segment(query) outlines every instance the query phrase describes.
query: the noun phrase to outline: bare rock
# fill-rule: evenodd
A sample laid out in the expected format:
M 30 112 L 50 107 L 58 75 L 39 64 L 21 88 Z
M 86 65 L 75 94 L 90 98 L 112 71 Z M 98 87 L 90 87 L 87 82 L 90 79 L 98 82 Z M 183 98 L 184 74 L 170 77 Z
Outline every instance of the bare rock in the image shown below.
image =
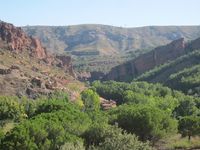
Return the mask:
M 31 43 L 32 51 L 31 55 L 34 56 L 35 56 L 40 59 L 42 59 L 46 58 L 47 55 L 46 48 L 44 48 L 39 40 L 40 39 L 32 38 L 31 36 Z
M 11 73 L 11 69 L 1 69 L 0 67 L 0 74 L 3 75 L 10 74 Z
M 40 79 L 35 77 L 35 79 L 34 77 L 31 81 L 32 86 L 34 87 L 43 88 L 44 86 L 43 85 L 43 81 Z
M 145 54 L 144 54 L 133 60 L 118 66 L 114 67 L 104 78 L 105 79 L 114 80 L 125 81 L 137 76 L 155 67 L 156 66 L 166 63 L 168 61 L 173 60 L 177 58 L 186 53 L 185 48 L 185 43 L 183 38 L 176 40 L 164 46 L 162 46 L 158 47 L 151 51 Z
M 33 56 L 37 58 L 42 59 L 46 58 L 46 50 L 41 44 L 39 40 L 35 38 L 27 36 L 25 32 L 19 27 L 16 27 L 11 24 L 3 22 L 0 22 L 0 40 L 6 43 L 7 44 L 1 45 L 0 44 L 1 48 L 5 48 L 5 47 L 14 52 L 18 53 L 22 52 L 26 50 L 30 50 L 31 57 L 32 56 Z
M 58 66 L 62 68 L 67 72 L 70 73 L 68 74 L 74 77 L 76 77 L 76 76 L 73 69 L 71 57 L 69 56 L 61 55 L 63 56 L 56 56 L 57 59 L 61 61 L 58 63 Z

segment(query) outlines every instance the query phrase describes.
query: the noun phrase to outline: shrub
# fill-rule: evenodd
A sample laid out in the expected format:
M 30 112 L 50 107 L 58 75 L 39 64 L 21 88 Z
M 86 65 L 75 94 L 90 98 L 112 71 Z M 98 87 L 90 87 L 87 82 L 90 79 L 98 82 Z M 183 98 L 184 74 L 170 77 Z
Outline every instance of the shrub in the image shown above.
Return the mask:
M 12 97 L 0 96 L 0 120 L 5 120 L 10 119 L 15 121 L 19 121 L 24 118 L 26 117 L 26 115 L 23 108 L 19 103 L 17 98 L 16 97 Z
M 128 150 L 126 149 L 135 150 L 149 150 L 151 149 L 148 144 L 149 143 L 143 143 L 139 141 L 138 140 L 136 136 L 132 134 L 128 134 L 121 129 L 115 126 L 101 125 L 97 124 L 88 129 L 83 135 L 83 136 L 85 140 L 86 147 L 89 147 L 89 149 L 105 150 L 114 150 L 112 149 L 119 150 Z
M 186 116 L 184 117 L 179 120 L 179 124 L 178 128 L 180 133 L 181 133 L 183 137 L 186 136 L 188 136 L 189 141 L 191 138 L 191 136 L 200 135 L 200 117 L 198 116 Z
M 176 133 L 177 125 L 177 124 L 176 120 L 171 118 L 169 113 L 158 108 L 152 106 L 142 105 L 122 105 L 122 106 L 117 109 L 116 109 L 116 115 L 112 122 L 113 123 L 118 123 L 119 127 L 120 127 L 127 131 L 127 132 L 136 134 L 140 139 L 144 141 L 149 140 L 153 142 L 156 141 L 162 137 L 167 135 L 170 133 Z M 115 113 L 115 112 L 111 112 L 114 113 Z
M 86 89 L 88 90 L 83 91 L 81 94 L 82 99 L 84 104 L 85 110 L 90 111 L 96 111 L 100 109 L 100 99 L 98 94 L 92 90 L 90 89 Z

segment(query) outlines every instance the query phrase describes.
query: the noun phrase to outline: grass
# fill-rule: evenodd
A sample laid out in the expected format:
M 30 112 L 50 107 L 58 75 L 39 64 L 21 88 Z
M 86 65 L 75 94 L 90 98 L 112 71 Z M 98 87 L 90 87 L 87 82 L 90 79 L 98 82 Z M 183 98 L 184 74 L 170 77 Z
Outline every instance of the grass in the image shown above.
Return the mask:
M 158 143 L 157 142 L 155 148 L 161 150 L 165 150 L 182 149 L 190 149 L 188 150 L 195 149 L 200 149 L 200 136 L 198 136 L 192 137 L 190 141 L 189 142 L 188 137 L 181 137 L 181 135 L 179 134 L 172 136 L 165 139 L 160 140 Z
M 173 143 L 172 142 L 172 146 L 171 144 L 172 148 L 177 149 L 198 149 L 196 148 L 200 149 L 200 138 L 199 136 L 195 136 L 197 137 L 194 137 L 189 141 L 187 137 L 183 138 L 180 138 L 180 140 L 176 141 Z
M 7 122 L 2 126 L 2 130 L 4 134 L 5 134 L 14 128 L 16 123 L 15 123 L 11 120 L 7 120 Z

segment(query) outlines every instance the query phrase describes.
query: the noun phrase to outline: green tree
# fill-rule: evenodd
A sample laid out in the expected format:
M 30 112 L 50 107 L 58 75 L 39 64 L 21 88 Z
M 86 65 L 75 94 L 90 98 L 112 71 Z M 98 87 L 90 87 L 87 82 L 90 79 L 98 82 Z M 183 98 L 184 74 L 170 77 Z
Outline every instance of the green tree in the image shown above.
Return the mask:
M 65 102 L 68 102 L 69 100 L 68 94 L 64 92 L 60 91 L 56 91 L 50 95 L 49 98 L 49 99 L 58 100 Z
M 1 146 L 1 141 L 4 137 L 4 133 L 2 129 L 0 127 L 0 144 Z
M 141 105 L 124 105 L 120 107 L 116 111 L 117 114 L 113 120 L 112 123 L 118 123 L 119 127 L 120 127 L 126 130 L 127 132 L 136 134 L 140 139 L 144 141 L 149 140 L 153 142 L 170 133 L 176 133 L 177 125 L 177 124 L 176 120 L 171 118 L 170 113 L 167 113 L 167 112 L 153 106 Z
M 47 100 L 37 106 L 37 109 L 35 111 L 35 115 L 42 113 L 48 113 L 61 110 L 64 110 L 68 107 L 66 106 L 70 104 L 69 103 L 61 100 L 48 99 L 50 100 Z
M 96 124 L 89 128 L 83 135 L 84 140 L 85 138 L 85 143 L 86 147 L 92 150 L 149 150 L 152 148 L 147 144 L 149 143 L 144 143 L 140 142 L 136 136 L 132 134 L 128 134 L 121 129 L 116 126 L 110 126 L 103 124 Z
M 24 111 L 24 109 L 19 103 L 17 98 L 16 97 L 0 96 L 0 120 L 3 120 L 10 119 L 15 121 L 19 121 L 26 117 L 26 115 Z
M 22 150 L 33 149 L 47 149 L 54 150 L 58 149 L 66 143 L 71 142 L 69 143 L 73 143 L 79 141 L 80 141 L 81 143 L 82 139 L 78 137 L 88 128 L 91 123 L 90 119 L 86 113 L 80 111 L 78 107 L 73 104 L 69 103 L 64 107 L 67 109 L 41 113 L 36 115 L 30 119 L 23 122 L 19 124 L 10 132 L 8 132 L 2 140 L 2 143 L 0 149 L 18 149 Z
M 73 143 L 72 142 L 68 142 L 64 143 L 65 144 L 61 146 L 60 149 L 61 150 L 85 150 L 85 148 L 83 144 L 83 142 L 78 141 Z
M 194 115 L 198 114 L 198 110 L 199 111 L 197 107 L 196 108 L 196 104 L 193 98 L 189 97 L 186 97 L 186 99 L 179 102 L 179 105 L 174 109 L 174 113 L 176 117 L 181 117 L 185 116 Z
M 123 94 L 123 98 L 125 103 L 130 103 L 135 104 L 144 103 L 142 104 L 147 103 L 148 99 L 147 96 L 146 96 L 142 94 L 137 93 L 130 90 L 126 90 Z
M 90 89 L 88 89 L 84 91 L 81 93 L 81 95 L 84 105 L 85 110 L 96 111 L 100 109 L 100 99 L 98 94 L 92 90 Z
M 191 138 L 191 136 L 200 135 L 200 117 L 198 116 L 186 116 L 182 118 L 179 121 L 179 125 L 178 127 L 179 131 L 182 135 L 183 136 L 188 136 L 188 140 L 192 139 Z

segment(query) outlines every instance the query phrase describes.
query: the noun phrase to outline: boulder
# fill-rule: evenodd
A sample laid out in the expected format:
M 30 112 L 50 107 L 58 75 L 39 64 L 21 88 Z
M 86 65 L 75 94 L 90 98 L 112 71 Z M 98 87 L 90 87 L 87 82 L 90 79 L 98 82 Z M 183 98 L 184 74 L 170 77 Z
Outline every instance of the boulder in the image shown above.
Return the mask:
M 11 69 L 1 69 L 0 67 L 0 74 L 3 75 L 10 74 L 11 73 Z

